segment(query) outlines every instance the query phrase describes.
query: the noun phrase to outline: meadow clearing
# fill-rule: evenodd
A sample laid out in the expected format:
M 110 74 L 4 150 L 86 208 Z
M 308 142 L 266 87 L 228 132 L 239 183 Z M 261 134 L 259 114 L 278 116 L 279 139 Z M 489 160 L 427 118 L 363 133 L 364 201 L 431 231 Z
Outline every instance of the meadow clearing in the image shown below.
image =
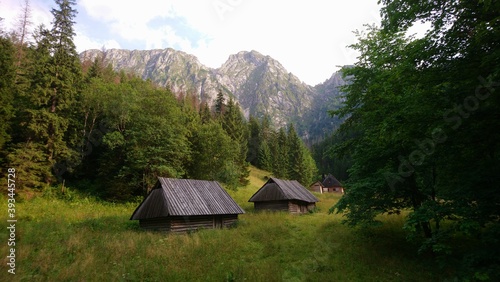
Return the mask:
M 128 220 L 138 203 L 111 203 L 84 196 L 76 192 L 67 192 L 65 196 L 40 196 L 27 200 L 19 200 L 16 204 L 16 275 L 8 273 L 8 256 L 10 248 L 7 243 L 10 231 L 6 228 L 0 229 L 2 262 L 0 281 L 435 281 L 444 279 L 446 274 L 435 265 L 429 257 L 417 254 L 416 247 L 408 242 L 402 229 L 403 215 L 383 217 L 384 225 L 370 229 L 353 229 L 341 224 L 342 215 L 328 214 L 328 210 L 341 196 L 337 194 L 315 194 L 320 200 L 314 213 L 299 216 L 280 212 L 254 212 L 252 203 L 247 202 L 250 197 L 265 181 L 267 172 L 252 168 L 249 185 L 229 193 L 246 212 L 239 217 L 238 225 L 232 229 L 212 230 L 202 230 L 187 234 L 173 234 L 143 231 L 138 227 L 138 222 Z M 6 211 L 0 214 L 1 222 L 8 227 Z M 2 212 L 7 210 L 7 197 L 2 197 Z

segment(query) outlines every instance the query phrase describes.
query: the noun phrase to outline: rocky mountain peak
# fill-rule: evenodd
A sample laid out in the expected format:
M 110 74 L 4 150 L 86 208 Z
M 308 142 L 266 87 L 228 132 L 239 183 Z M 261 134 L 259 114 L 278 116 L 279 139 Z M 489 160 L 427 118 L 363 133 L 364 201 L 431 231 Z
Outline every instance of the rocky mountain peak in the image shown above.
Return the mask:
M 277 60 L 256 51 L 242 51 L 229 56 L 228 60 L 219 68 L 213 69 L 203 65 L 194 55 L 168 48 L 151 50 L 128 50 L 112 49 L 103 51 L 97 50 L 87 50 L 80 55 L 82 60 L 93 60 L 98 56 L 104 59 L 104 62 L 112 64 L 114 69 L 134 73 L 145 79 L 150 79 L 161 86 L 170 87 L 174 93 L 190 93 L 198 95 L 201 101 L 213 106 L 218 92 L 222 91 L 226 97 L 233 97 L 243 110 L 247 116 L 252 115 L 259 117 L 265 115 L 270 116 L 273 123 L 276 127 L 282 127 L 292 122 L 297 124 L 303 123 L 318 104 L 324 105 L 324 95 L 338 95 L 338 90 L 328 91 L 343 82 L 340 76 L 333 76 L 323 84 L 313 87 L 302 82 L 294 75 L 286 70 Z

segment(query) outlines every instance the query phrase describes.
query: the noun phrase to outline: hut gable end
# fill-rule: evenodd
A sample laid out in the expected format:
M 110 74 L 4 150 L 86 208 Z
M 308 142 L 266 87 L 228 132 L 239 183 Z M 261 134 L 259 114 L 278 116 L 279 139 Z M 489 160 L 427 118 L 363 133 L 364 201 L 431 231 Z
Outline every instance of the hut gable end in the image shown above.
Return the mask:
M 270 178 L 249 200 L 249 202 L 254 202 L 254 210 L 261 210 L 286 211 L 295 214 L 305 213 L 315 208 L 315 203 L 319 201 L 319 200 L 296 180 L 283 180 L 275 178 Z
M 326 188 L 342 187 L 342 185 L 332 174 L 328 174 L 322 182 L 323 186 Z
M 160 177 L 156 186 L 134 212 L 130 220 L 137 220 L 171 216 L 192 216 L 238 214 L 244 213 L 243 209 L 238 205 L 220 185 L 217 181 L 163 178 Z
M 314 203 L 320 201 L 306 189 L 296 180 L 283 180 L 275 178 L 270 178 L 249 200 L 249 202 L 275 201 L 286 200 L 296 200 L 305 202 L 310 203 Z

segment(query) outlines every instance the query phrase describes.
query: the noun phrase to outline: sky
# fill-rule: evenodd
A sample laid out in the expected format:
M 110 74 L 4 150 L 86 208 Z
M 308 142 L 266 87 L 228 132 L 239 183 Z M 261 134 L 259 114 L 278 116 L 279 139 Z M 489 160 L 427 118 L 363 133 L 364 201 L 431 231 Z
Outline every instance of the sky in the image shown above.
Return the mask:
M 344 1 L 310 0 L 267 1 L 261 0 L 150 0 L 134 1 L 112 0 L 77 0 L 76 10 L 78 11 L 74 27 L 76 34 L 74 41 L 79 52 L 89 49 L 116 48 L 134 50 L 174 48 L 196 56 L 202 64 L 217 69 L 228 59 L 229 55 L 244 51 L 254 50 L 278 60 L 287 70 L 309 85 L 315 85 L 326 80 L 343 65 L 352 64 L 356 61 L 357 53 L 346 46 L 357 42 L 353 31 L 364 29 L 363 24 L 380 23 L 378 0 L 354 0 Z M 54 0 L 29 0 L 32 14 L 32 30 L 42 23 L 50 28 L 52 19 L 50 10 L 56 7 Z M 9 31 L 13 28 L 21 12 L 21 7 L 25 0 L 0 0 L 0 17 L 4 18 L 3 28 Z

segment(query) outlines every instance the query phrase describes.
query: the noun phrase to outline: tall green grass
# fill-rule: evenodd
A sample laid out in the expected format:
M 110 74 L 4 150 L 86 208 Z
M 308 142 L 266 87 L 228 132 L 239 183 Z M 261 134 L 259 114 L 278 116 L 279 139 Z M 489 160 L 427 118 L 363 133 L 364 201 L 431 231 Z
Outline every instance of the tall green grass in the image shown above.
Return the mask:
M 351 229 L 341 224 L 341 216 L 328 214 L 328 208 L 336 202 L 340 196 L 329 194 L 316 194 L 320 200 L 317 213 L 298 216 L 280 212 L 274 213 L 266 212 L 256 213 L 248 199 L 266 180 L 267 172 L 252 169 L 249 186 L 229 192 L 246 211 L 235 228 L 218 230 L 203 230 L 188 234 L 172 234 L 139 230 L 138 223 L 128 219 L 138 203 L 122 204 L 113 204 L 86 198 L 68 200 L 49 198 L 37 198 L 17 204 L 17 264 L 15 276 L 7 273 L 7 228 L 0 228 L 0 237 L 5 238 L 0 246 L 1 262 L 0 281 L 426 281 L 441 280 L 445 278 L 427 257 L 417 256 L 415 247 L 407 243 L 402 228 L 402 217 L 394 216 L 385 218 L 386 225 L 371 230 Z M 0 210 L 6 211 L 6 201 L 3 197 Z M 3 212 L 0 219 L 6 225 L 6 212 Z

